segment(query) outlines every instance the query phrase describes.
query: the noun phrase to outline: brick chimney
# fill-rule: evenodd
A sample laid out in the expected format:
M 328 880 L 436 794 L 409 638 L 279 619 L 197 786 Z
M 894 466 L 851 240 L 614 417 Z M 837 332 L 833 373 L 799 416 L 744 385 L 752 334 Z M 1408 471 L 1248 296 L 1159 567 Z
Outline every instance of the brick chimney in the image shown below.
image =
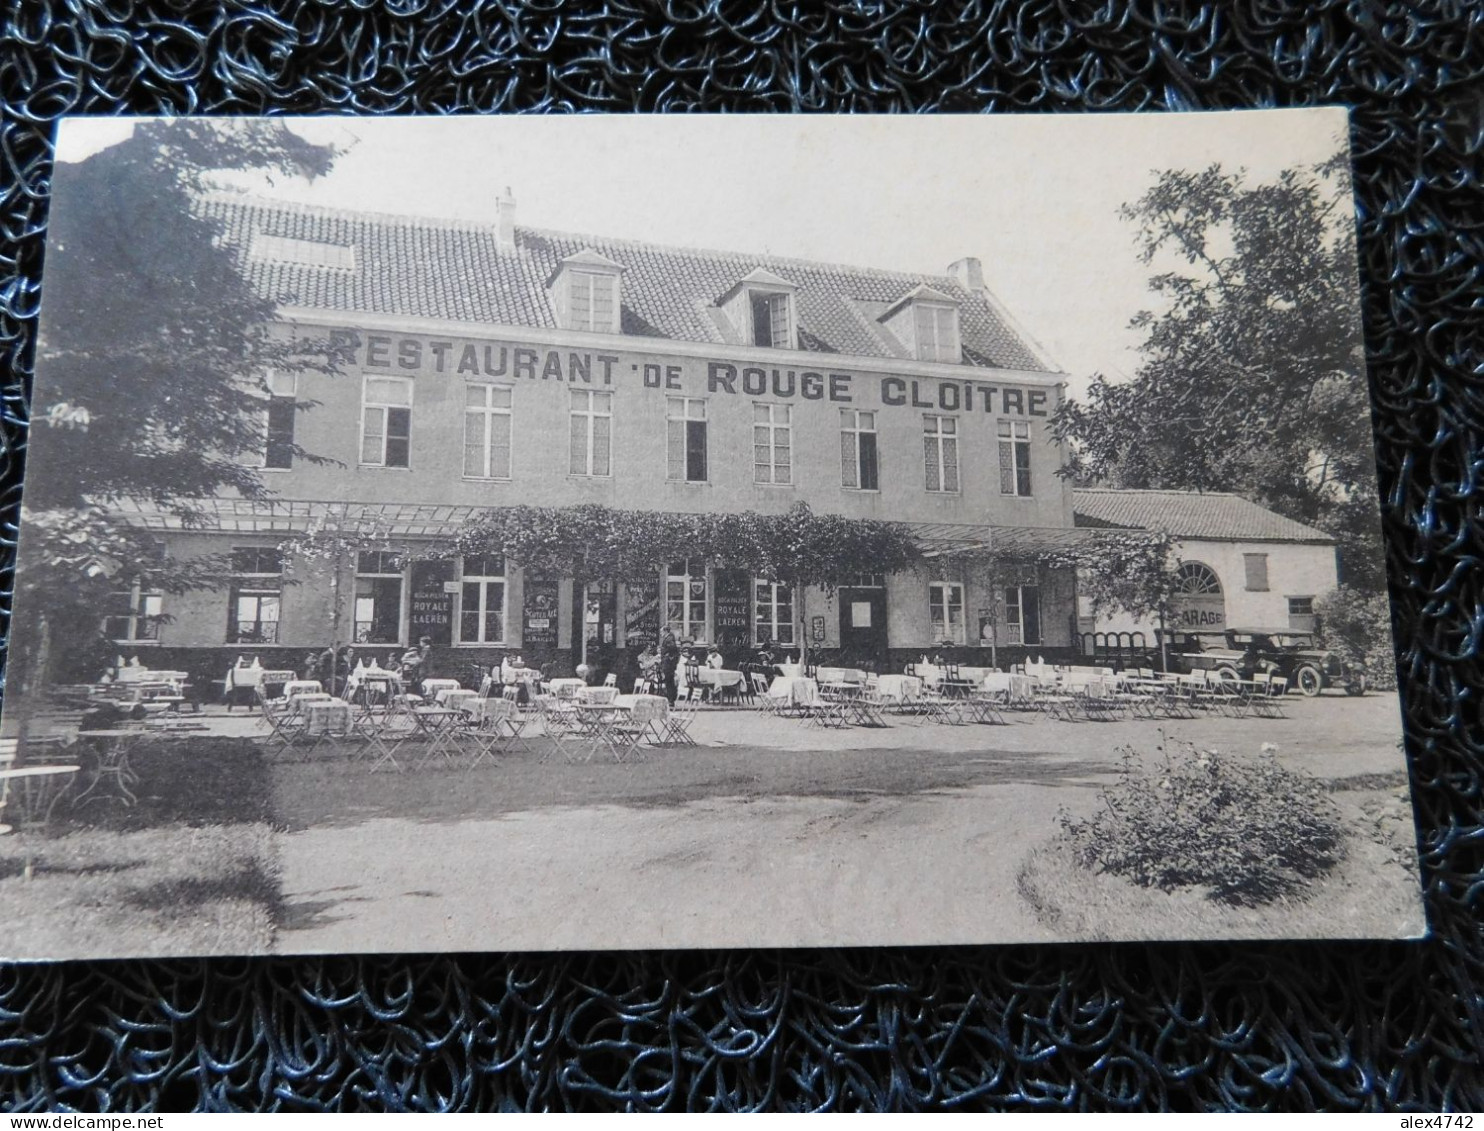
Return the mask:
M 513 253 L 515 249 L 515 215 L 516 203 L 511 189 L 507 186 L 496 202 L 496 232 L 498 249 L 504 253 Z
M 981 259 L 974 257 L 966 257 L 956 261 L 949 266 L 948 272 L 965 289 L 973 291 L 984 290 L 985 284 Z

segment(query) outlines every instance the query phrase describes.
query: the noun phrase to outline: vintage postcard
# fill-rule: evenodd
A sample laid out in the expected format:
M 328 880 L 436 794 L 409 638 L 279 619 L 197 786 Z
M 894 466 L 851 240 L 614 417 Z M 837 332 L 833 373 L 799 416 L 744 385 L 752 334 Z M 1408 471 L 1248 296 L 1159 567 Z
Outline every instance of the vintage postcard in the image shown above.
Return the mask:
M 58 136 L 0 761 L 0 956 L 22 959 L 225 954 L 958 944 L 1101 939 L 1416 937 L 1425 933 L 1396 685 L 1359 314 L 1345 112 L 1100 116 L 66 120 Z

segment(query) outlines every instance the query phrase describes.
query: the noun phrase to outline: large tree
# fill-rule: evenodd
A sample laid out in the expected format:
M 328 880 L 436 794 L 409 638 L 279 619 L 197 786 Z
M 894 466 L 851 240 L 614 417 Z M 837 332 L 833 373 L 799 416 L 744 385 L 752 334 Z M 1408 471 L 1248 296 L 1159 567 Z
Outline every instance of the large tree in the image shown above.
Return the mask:
M 1153 269 L 1148 287 L 1161 303 L 1133 319 L 1144 334 L 1139 369 L 1130 381 L 1095 376 L 1085 400 L 1067 400 L 1054 419 L 1055 434 L 1071 445 L 1071 471 L 1085 481 L 1104 480 L 1119 486 L 1234 491 L 1335 536 L 1340 543 L 1342 576 L 1346 583 L 1374 593 L 1384 588 L 1369 400 L 1359 328 L 1353 223 L 1343 153 L 1317 166 L 1286 170 L 1271 181 L 1252 183 L 1246 174 L 1213 166 L 1199 172 L 1164 170 L 1141 198 L 1120 210 L 1134 228 L 1139 258 Z
M 224 493 L 259 499 L 269 493 L 254 465 L 264 446 L 264 373 L 335 369 L 337 354 L 329 342 L 288 341 L 269 332 L 276 304 L 251 289 L 234 250 L 201 205 L 215 175 L 226 170 L 262 170 L 271 174 L 316 176 L 329 170 L 335 154 L 270 121 L 164 120 L 140 124 L 130 138 L 55 171 L 27 464 L 17 602 L 22 625 L 11 666 L 32 660 L 49 634 L 58 676 L 85 677 L 110 652 L 98 631 L 108 592 L 135 581 L 151 589 L 177 591 L 212 580 L 209 561 L 174 562 L 154 553 L 149 536 L 116 517 L 112 508 L 126 498 L 175 514 L 189 524 L 199 517 L 199 500 Z M 316 460 L 315 454 L 295 449 L 296 458 Z

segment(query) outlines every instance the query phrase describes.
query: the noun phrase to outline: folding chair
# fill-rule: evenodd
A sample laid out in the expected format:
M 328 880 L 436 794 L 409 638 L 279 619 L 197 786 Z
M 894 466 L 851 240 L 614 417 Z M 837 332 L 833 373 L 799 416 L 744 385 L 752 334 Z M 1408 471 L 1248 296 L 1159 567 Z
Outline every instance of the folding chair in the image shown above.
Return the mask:
M 697 745 L 696 740 L 689 733 L 689 729 L 695 718 L 699 708 L 699 700 L 688 697 L 669 708 L 663 721 L 665 743 L 673 742 L 681 745 L 692 746 Z
M 1269 674 L 1265 677 L 1255 677 L 1254 683 L 1257 684 L 1249 704 L 1254 714 L 1264 718 L 1284 718 L 1283 704 L 1288 688 L 1288 678 Z
M 293 747 L 303 735 L 305 725 L 303 717 L 289 710 L 286 704 L 280 704 L 268 698 L 260 685 L 254 692 L 260 716 L 270 729 L 266 741 L 271 749 L 285 751 Z
M 545 735 L 551 739 L 554 746 L 569 763 L 577 761 L 576 755 L 581 751 L 583 734 L 581 724 L 576 711 L 574 698 L 563 698 L 553 695 L 538 695 L 535 701 L 536 710 Z

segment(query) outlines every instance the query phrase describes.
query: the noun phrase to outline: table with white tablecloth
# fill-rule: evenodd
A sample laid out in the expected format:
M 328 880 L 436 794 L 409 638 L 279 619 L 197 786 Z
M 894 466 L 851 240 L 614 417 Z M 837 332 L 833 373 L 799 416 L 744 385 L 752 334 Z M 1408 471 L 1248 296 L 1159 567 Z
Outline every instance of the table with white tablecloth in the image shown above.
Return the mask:
M 923 681 L 919 677 L 901 674 L 886 674 L 878 677 L 876 689 L 878 696 L 883 699 L 898 702 L 904 702 L 917 699 L 922 695 Z
M 700 667 L 693 670 L 696 677 L 697 685 L 711 692 L 717 692 L 732 688 L 742 688 L 744 677 L 742 672 L 734 670 Z M 682 695 L 686 694 L 688 687 L 688 678 L 686 669 L 682 666 L 677 673 L 677 687 Z
M 348 735 L 352 726 L 352 709 L 350 703 L 327 696 L 324 700 L 307 700 L 301 697 L 299 709 L 304 718 L 304 732 L 308 735 Z
M 434 697 L 438 706 L 462 710 L 468 713 L 471 709 L 471 704 L 480 700 L 476 691 L 459 688 L 445 688 L 437 691 Z
M 1033 677 L 1025 675 L 991 671 L 985 674 L 977 683 L 978 690 L 990 694 L 1000 694 L 1010 701 L 1024 701 L 1032 699 L 1038 685 Z
M 783 675 L 775 677 L 769 687 L 768 694 L 769 699 L 777 701 L 785 701 L 790 705 L 812 704 L 819 699 L 817 680 L 800 675 Z
M 580 678 L 568 677 L 562 677 L 548 680 L 545 686 L 549 692 L 559 698 L 576 698 L 582 688 L 587 686 L 586 681 Z
M 853 684 L 864 685 L 868 678 L 868 673 L 861 669 L 830 667 L 821 666 L 817 671 L 817 678 L 821 684 Z

